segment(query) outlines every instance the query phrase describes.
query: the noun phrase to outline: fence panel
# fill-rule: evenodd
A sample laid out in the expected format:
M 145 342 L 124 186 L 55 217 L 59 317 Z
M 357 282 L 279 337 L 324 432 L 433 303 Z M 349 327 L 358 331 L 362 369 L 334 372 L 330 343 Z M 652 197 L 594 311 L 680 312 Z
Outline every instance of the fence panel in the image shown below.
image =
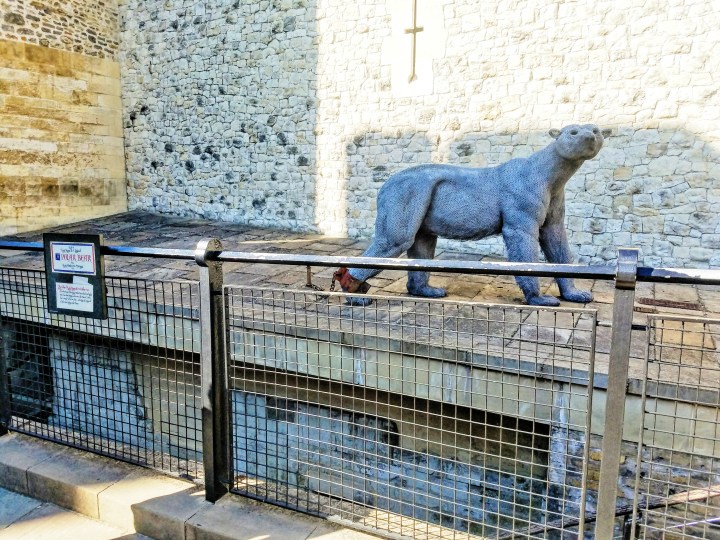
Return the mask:
M 653 316 L 648 320 L 648 359 L 646 385 L 643 401 L 643 434 L 639 448 L 636 481 L 636 528 L 640 538 L 695 539 L 720 538 L 720 320 L 683 317 Z
M 47 310 L 45 275 L 42 271 L 0 268 L 0 329 L 11 398 L 11 429 L 177 475 L 195 478 L 201 477 L 200 379 L 197 354 L 199 350 L 198 309 L 198 285 L 194 282 L 170 282 L 111 277 L 107 278 L 109 318 L 105 320 L 50 314 Z
M 596 319 L 595 310 L 513 306 L 378 296 L 370 307 L 346 307 L 344 294 L 235 287 L 225 287 L 232 427 L 232 489 L 237 493 L 385 533 L 424 538 L 557 538 L 582 526 L 586 496 L 586 475 Z

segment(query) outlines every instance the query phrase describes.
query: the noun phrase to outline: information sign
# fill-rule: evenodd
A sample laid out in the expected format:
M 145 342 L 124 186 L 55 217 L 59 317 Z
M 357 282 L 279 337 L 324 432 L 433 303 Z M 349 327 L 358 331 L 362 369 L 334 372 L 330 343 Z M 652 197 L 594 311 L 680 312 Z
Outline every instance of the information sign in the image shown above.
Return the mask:
M 47 286 L 48 308 L 51 313 L 75 315 L 99 319 L 107 319 L 107 298 L 104 271 L 104 261 L 101 253 L 102 235 L 74 234 L 43 234 Z

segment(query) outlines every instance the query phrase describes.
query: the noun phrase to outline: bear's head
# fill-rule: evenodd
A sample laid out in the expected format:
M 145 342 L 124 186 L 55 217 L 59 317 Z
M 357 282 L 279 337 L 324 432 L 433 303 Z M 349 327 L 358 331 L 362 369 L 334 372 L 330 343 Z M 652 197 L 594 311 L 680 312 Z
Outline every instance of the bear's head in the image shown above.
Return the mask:
M 555 148 L 559 155 L 564 158 L 573 161 L 590 159 L 596 156 L 602 147 L 605 139 L 611 134 L 611 129 L 605 129 L 601 130 L 597 125 L 591 124 L 580 125 L 576 124 L 571 124 L 560 129 L 552 129 L 547 133 L 555 139 Z

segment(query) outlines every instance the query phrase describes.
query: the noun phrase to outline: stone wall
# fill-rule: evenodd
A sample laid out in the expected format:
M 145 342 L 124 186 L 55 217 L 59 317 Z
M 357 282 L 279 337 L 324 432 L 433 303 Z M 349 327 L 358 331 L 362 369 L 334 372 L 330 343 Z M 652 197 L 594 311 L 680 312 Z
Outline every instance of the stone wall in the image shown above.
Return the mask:
M 568 185 L 567 220 L 572 244 L 581 261 L 595 263 L 613 260 L 616 246 L 639 245 L 645 264 L 708 266 L 720 264 L 720 138 L 718 134 L 720 57 L 715 50 L 720 15 L 712 0 L 663 3 L 634 0 L 622 6 L 611 0 L 558 2 L 417 0 L 416 79 L 410 83 L 412 1 L 374 0 L 355 5 L 339 0 L 267 0 L 253 3 L 217 0 L 203 7 L 187 0 L 153 1 L 123 0 L 121 38 L 129 199 L 132 208 L 363 237 L 372 235 L 377 190 L 393 171 L 428 161 L 485 166 L 528 154 L 550 142 L 547 129 L 578 121 L 597 123 L 616 132 L 598 158 L 586 163 Z M 503 252 L 499 240 L 463 244 L 465 250 L 496 255 Z
M 0 5 L 0 36 L 6 39 L 23 42 L 104 58 L 114 58 L 118 47 L 117 20 L 117 6 L 115 0 L 103 0 L 94 2 L 86 0 L 1 0 Z
M 491 453 L 466 463 L 427 451 L 409 450 L 398 445 L 396 434 L 401 425 L 392 419 L 361 414 L 306 403 L 235 391 L 232 398 L 233 408 L 234 466 L 237 474 L 302 488 L 380 509 L 483 536 L 489 536 L 538 523 L 559 523 L 563 517 L 578 516 L 582 498 L 582 479 L 586 442 L 584 432 L 553 426 L 549 435 L 549 452 L 537 451 L 538 439 L 517 442 L 521 447 L 535 445 L 533 464 L 503 454 L 498 462 Z M 663 449 L 646 443 L 640 454 L 640 476 L 637 499 L 635 495 L 638 464 L 638 443 L 623 440 L 618 490 L 618 508 L 632 508 L 635 502 L 641 509 L 666 501 L 669 496 L 694 490 L 706 490 L 711 493 L 720 480 L 718 469 L 719 460 L 702 454 Z M 701 521 L 717 508 L 719 498 L 643 512 L 639 523 L 661 530 L 674 524 Z M 587 466 L 586 513 L 595 515 L 602 455 L 602 437 L 592 435 Z M 550 459 L 543 464 L 536 460 L 538 454 Z
M 123 2 L 121 6 L 122 65 L 129 207 L 186 215 L 192 214 L 262 225 L 308 228 L 313 224 L 315 164 L 316 93 L 315 72 L 317 61 L 314 5 L 284 3 L 276 9 L 267 2 L 226 2 L 209 5 L 181 2 Z
M 90 2 L 83 0 L 59 2 L 0 0 L 0 236 L 117 213 L 127 209 L 121 110 L 119 64 L 113 59 L 117 48 L 117 6 L 112 2 Z

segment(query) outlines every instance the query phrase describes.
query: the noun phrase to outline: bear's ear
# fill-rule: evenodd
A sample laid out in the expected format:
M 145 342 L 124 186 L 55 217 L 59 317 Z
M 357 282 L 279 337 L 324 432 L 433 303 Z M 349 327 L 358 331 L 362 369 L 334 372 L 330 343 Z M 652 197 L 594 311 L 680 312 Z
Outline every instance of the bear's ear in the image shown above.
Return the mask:
M 557 139 L 560 136 L 561 132 L 560 130 L 556 129 L 553 128 L 548 131 L 548 133 L 553 139 Z
M 610 137 L 612 134 L 612 129 L 607 128 L 602 130 L 602 134 L 604 138 Z

